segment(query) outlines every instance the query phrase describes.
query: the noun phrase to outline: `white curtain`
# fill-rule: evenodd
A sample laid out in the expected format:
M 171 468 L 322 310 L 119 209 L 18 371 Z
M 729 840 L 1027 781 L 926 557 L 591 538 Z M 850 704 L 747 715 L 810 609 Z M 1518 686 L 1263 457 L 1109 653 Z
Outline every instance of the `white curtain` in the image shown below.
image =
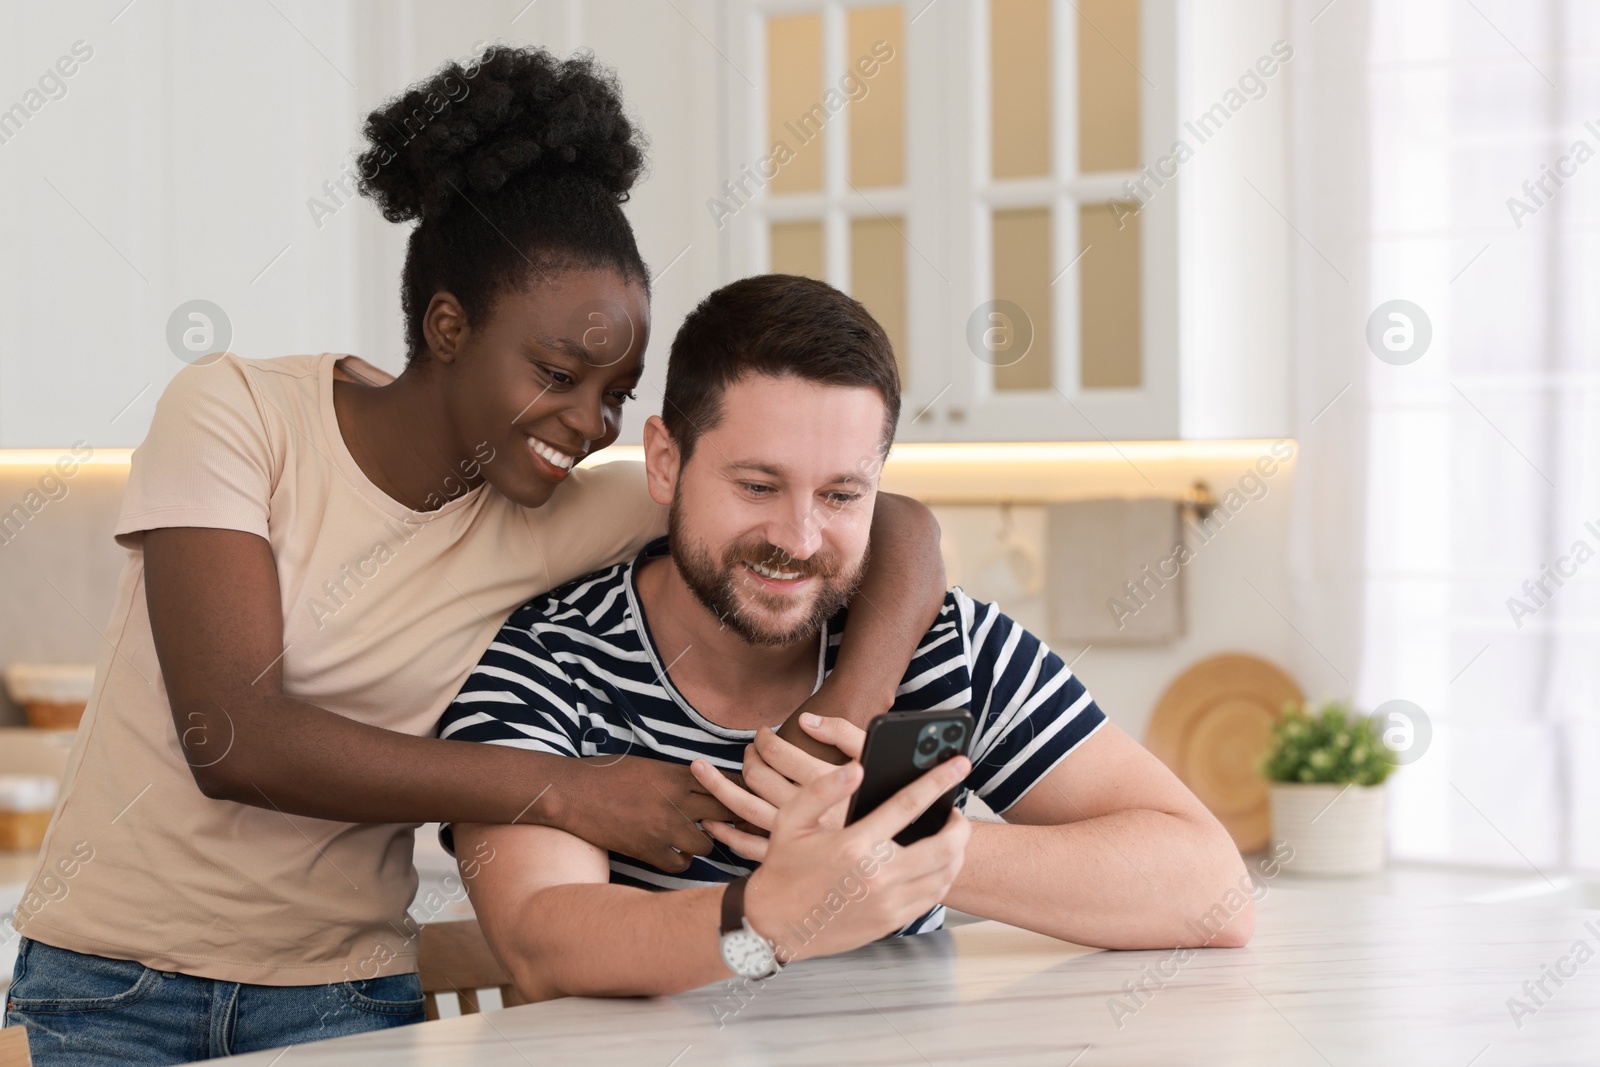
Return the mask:
M 1600 5 L 1578 0 L 1310 0 L 1296 5 L 1298 82 L 1293 152 L 1301 243 L 1297 260 L 1297 421 L 1303 447 L 1295 539 L 1296 610 L 1308 646 L 1296 667 L 1372 708 L 1397 697 L 1421 706 L 1434 734 L 1426 754 L 1391 779 L 1391 847 L 1396 857 L 1498 865 L 1525 870 L 1534 879 L 1563 868 L 1600 869 L 1600 357 Z M 1431 324 L 1432 343 L 1414 363 L 1383 362 L 1367 344 L 1368 317 L 1397 298 L 1419 306 Z

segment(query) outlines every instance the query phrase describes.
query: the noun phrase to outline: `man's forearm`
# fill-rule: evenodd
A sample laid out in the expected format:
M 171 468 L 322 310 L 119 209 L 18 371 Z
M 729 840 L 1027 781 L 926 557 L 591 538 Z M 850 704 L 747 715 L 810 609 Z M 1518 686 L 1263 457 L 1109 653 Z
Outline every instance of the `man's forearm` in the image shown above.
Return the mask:
M 671 995 L 732 976 L 720 954 L 720 915 L 722 886 L 658 892 L 610 884 L 568 884 L 541 889 L 527 900 L 506 957 L 519 994 L 531 1002 L 565 996 L 638 996 Z
M 1231 842 L 1216 840 L 1216 829 L 1163 812 L 1142 809 L 1118 812 L 1063 825 L 1021 825 L 974 822 L 962 871 L 944 902 L 952 908 L 1085 945 L 1122 949 L 1147 949 L 1189 946 L 1232 947 L 1246 942 L 1254 928 L 1252 884 Z

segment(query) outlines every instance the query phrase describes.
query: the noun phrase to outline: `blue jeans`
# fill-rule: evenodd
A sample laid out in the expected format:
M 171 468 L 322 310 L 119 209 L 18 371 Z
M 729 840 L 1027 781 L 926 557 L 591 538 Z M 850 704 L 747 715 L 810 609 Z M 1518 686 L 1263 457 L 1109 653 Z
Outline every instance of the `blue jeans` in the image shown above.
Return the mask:
M 420 1022 L 425 1016 L 420 981 L 415 973 L 315 986 L 267 986 L 207 979 L 155 970 L 138 963 L 67 951 L 23 937 L 7 997 L 5 1026 L 26 1026 L 34 1067 L 116 1067 L 176 1064 L 291 1045 Z

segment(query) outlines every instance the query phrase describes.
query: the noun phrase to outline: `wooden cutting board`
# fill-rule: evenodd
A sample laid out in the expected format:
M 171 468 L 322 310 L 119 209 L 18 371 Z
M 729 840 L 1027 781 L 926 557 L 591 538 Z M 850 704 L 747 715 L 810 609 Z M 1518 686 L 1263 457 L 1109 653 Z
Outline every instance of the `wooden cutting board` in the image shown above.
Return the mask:
M 1161 696 L 1146 731 L 1144 745 L 1167 765 L 1223 823 L 1242 853 L 1265 849 L 1271 836 L 1267 783 L 1257 774 L 1256 763 L 1267 750 L 1272 725 L 1279 719 L 1285 701 L 1302 702 L 1304 695 L 1292 678 L 1270 662 L 1245 654 L 1225 654 L 1202 660 L 1184 671 Z

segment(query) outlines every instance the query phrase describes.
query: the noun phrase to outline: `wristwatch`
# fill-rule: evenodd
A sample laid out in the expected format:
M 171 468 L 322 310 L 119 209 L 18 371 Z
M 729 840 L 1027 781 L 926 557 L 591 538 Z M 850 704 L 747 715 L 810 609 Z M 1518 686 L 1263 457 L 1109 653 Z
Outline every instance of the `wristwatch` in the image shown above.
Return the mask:
M 728 967 L 738 975 L 753 979 L 766 979 L 775 975 L 782 969 L 776 957 L 774 944 L 753 929 L 744 915 L 744 892 L 749 878 L 741 876 L 728 883 L 722 897 L 721 920 L 721 955 Z

